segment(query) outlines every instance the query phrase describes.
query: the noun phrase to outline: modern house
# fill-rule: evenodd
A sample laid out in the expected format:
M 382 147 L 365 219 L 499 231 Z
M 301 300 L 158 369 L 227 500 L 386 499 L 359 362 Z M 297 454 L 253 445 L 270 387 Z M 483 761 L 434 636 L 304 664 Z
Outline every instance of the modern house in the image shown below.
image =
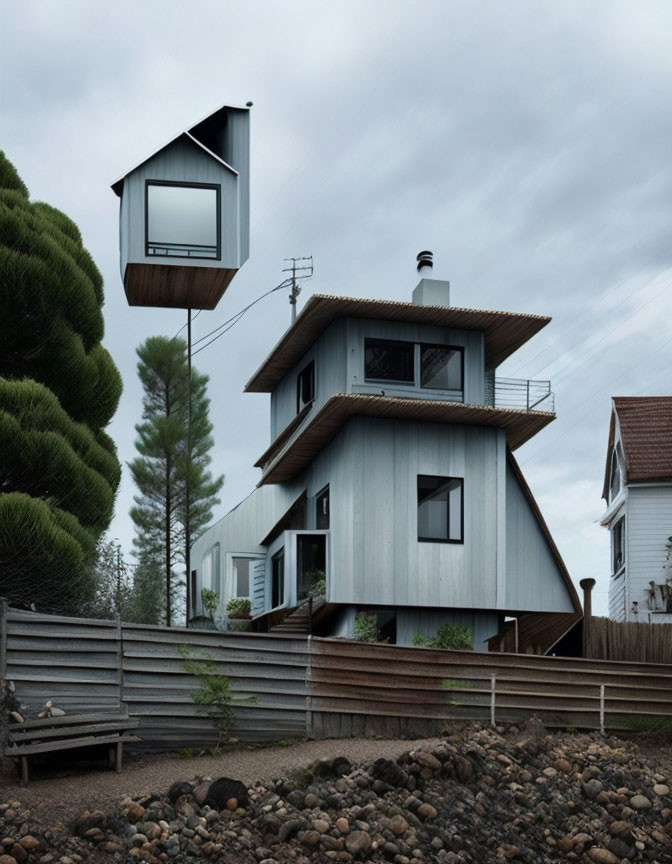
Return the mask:
M 561 616 L 558 637 L 582 614 L 576 591 L 512 453 L 555 418 L 550 382 L 499 380 L 495 369 L 550 321 L 547 317 L 451 307 L 448 282 L 431 278 L 431 253 L 420 253 L 420 280 L 409 303 L 313 295 L 246 386 L 246 391 L 271 394 L 271 443 L 255 464 L 262 470 L 256 490 L 194 543 L 192 561 L 199 566 L 191 574 L 192 615 L 197 615 L 201 587 L 212 587 L 219 595 L 222 616 L 229 597 L 250 597 L 256 628 L 308 629 L 320 635 L 352 637 L 357 611 L 375 612 L 381 633 L 392 643 L 409 645 L 417 632 L 432 636 L 443 622 L 471 628 L 475 650 L 487 650 L 487 640 L 499 632 L 507 616 Z M 315 582 L 324 576 L 327 594 L 308 622 L 306 600 Z
M 640 621 L 672 623 L 672 397 L 613 397 L 607 456 L 604 475 L 603 497 L 608 505 L 600 523 L 609 529 L 611 537 L 611 573 L 609 589 L 609 617 L 617 621 Z

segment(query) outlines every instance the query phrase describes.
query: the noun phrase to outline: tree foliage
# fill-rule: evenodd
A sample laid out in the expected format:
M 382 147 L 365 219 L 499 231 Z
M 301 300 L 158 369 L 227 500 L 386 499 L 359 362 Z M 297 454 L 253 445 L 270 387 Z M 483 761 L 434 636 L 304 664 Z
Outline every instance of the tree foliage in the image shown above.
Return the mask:
M 213 479 L 209 469 L 212 425 L 208 419 L 207 377 L 192 369 L 191 392 L 191 419 L 189 419 L 189 386 L 185 341 L 158 336 L 149 338 L 138 349 L 138 373 L 144 389 L 142 422 L 136 426 L 138 457 L 128 465 L 139 491 L 130 514 L 137 528 L 134 543 L 141 561 L 163 567 L 166 623 L 170 626 L 173 621 L 176 601 L 180 585 L 179 566 L 185 559 L 185 529 L 187 506 L 190 512 L 191 537 L 195 538 L 206 527 L 224 477 Z
M 15 169 L 0 150 L 0 406 L 0 594 L 51 611 L 76 612 L 92 599 L 95 586 L 91 573 L 98 538 L 110 521 L 121 472 L 113 443 L 103 430 L 115 411 L 121 392 L 121 378 L 110 356 L 100 343 L 103 336 L 103 279 L 82 243 L 78 228 L 67 216 L 47 204 L 29 202 L 28 192 Z

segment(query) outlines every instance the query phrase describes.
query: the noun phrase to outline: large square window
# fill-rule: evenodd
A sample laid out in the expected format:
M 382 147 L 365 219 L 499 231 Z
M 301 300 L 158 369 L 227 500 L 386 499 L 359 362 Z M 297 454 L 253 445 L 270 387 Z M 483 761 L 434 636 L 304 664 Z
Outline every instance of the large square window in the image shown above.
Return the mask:
M 420 387 L 428 389 L 454 390 L 463 391 L 463 364 L 462 360 L 463 354 L 462 349 L 447 346 L 431 345 L 420 345 L 420 370 L 421 374 Z
M 174 183 L 154 181 L 146 181 L 146 255 L 150 257 L 168 257 L 210 259 L 220 260 L 220 189 L 219 185 Z
M 374 339 L 365 339 L 365 378 L 369 380 L 392 381 L 414 384 L 414 343 L 399 341 L 390 341 Z
M 417 484 L 418 494 L 418 540 L 425 541 L 463 543 L 463 479 L 425 475 L 419 475 Z

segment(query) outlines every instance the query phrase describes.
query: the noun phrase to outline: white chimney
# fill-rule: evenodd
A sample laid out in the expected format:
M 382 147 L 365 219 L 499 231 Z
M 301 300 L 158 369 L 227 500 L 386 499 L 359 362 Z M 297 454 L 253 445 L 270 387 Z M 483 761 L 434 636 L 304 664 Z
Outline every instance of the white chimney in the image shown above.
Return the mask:
M 412 296 L 412 302 L 417 305 L 450 306 L 450 285 L 449 281 L 427 278 L 432 276 L 433 268 L 433 254 L 430 250 L 420 251 L 416 257 L 417 265 L 417 270 L 421 278 L 414 290 Z

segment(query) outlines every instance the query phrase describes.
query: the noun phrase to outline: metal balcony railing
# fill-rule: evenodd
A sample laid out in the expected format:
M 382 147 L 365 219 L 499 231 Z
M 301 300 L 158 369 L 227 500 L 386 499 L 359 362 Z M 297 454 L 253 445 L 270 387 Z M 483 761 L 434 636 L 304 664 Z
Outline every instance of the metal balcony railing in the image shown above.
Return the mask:
M 551 389 L 551 382 L 519 379 L 496 378 L 486 375 L 485 390 L 485 403 L 495 407 L 534 411 L 554 412 L 554 395 Z

